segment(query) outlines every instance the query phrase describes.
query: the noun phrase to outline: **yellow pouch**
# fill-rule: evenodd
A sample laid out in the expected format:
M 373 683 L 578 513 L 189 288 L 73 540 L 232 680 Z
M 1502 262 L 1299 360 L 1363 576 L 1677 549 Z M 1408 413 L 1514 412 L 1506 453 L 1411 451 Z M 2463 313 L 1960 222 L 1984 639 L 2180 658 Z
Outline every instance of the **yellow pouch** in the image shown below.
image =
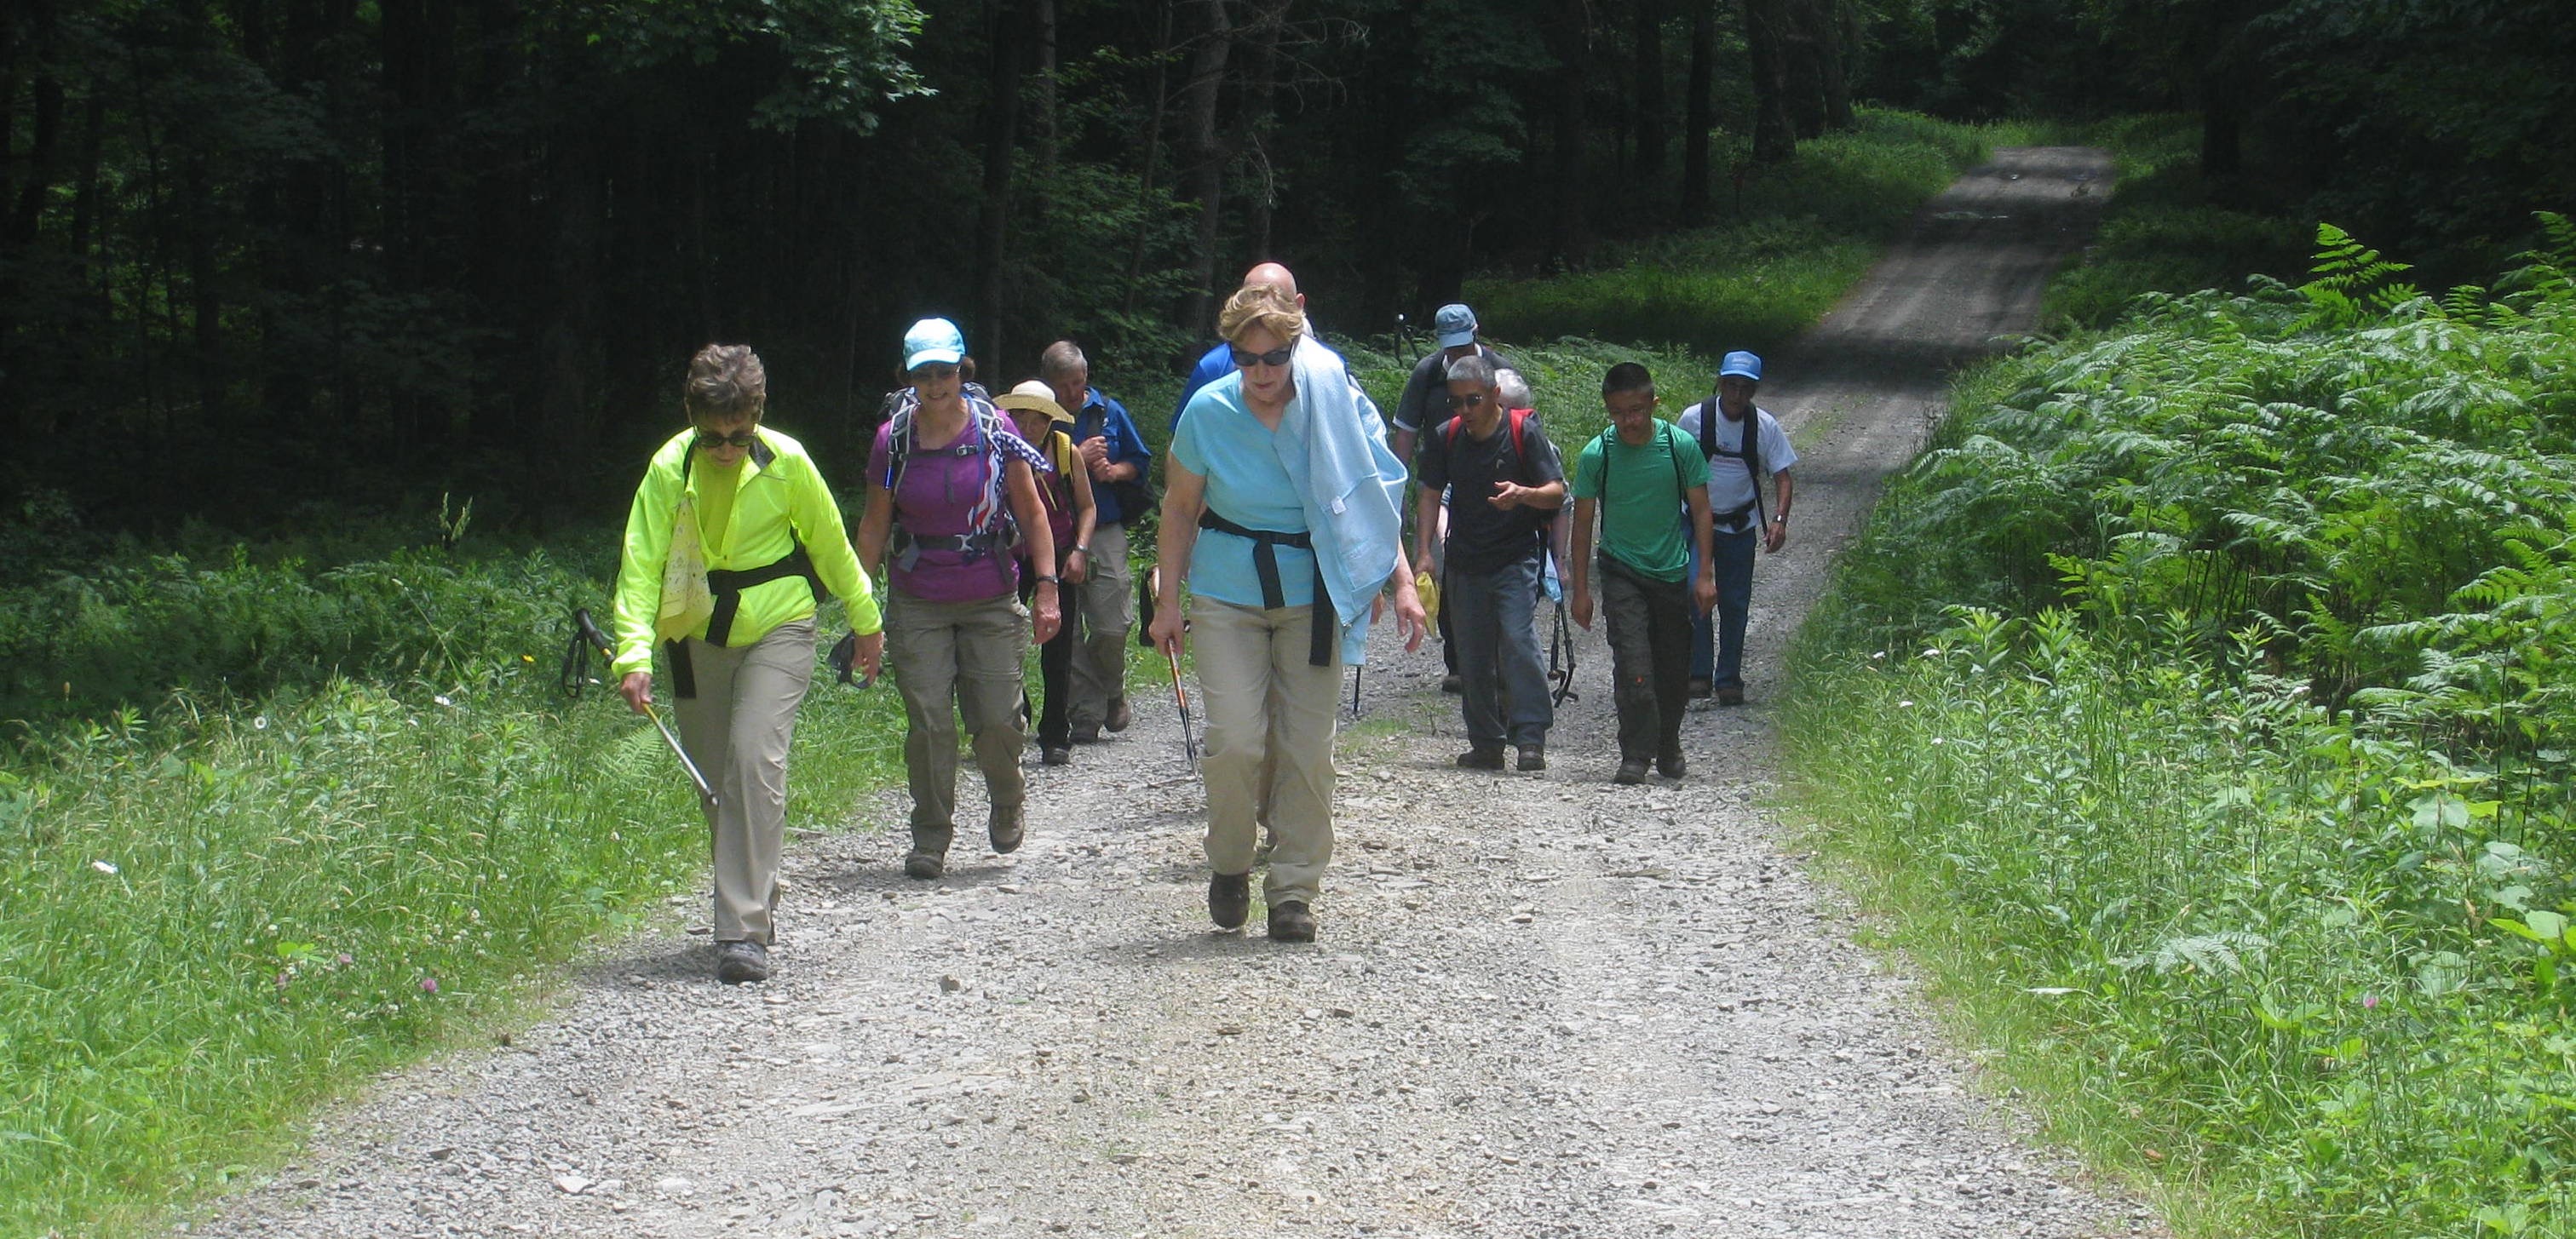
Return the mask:
M 1424 608 L 1427 623 L 1436 623 L 1440 601 L 1439 588 L 1429 572 L 1418 572 L 1415 581 L 1418 596 Z
M 675 520 L 665 564 L 655 631 L 660 640 L 676 640 L 702 630 L 713 614 L 713 600 L 707 577 L 708 571 L 693 501 L 684 497 Z

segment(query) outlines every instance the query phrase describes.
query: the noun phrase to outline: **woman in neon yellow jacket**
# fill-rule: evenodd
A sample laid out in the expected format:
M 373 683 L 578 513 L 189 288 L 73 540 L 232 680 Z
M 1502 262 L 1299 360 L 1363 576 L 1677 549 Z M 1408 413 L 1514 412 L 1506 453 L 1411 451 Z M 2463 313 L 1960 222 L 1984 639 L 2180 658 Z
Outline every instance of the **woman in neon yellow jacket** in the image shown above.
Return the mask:
M 712 834 L 716 976 L 729 984 L 768 979 L 784 818 L 785 769 L 796 713 L 816 666 L 816 607 L 827 591 L 846 601 L 861 671 L 874 675 L 882 650 L 880 607 L 849 542 L 842 515 L 810 456 L 796 440 L 762 425 L 766 373 L 747 345 L 709 345 L 693 358 L 683 395 L 690 426 L 657 450 L 636 493 L 627 526 L 615 600 L 615 671 L 629 706 L 641 714 L 652 704 L 652 652 L 658 641 L 667 655 L 681 741 L 717 795 L 702 805 Z

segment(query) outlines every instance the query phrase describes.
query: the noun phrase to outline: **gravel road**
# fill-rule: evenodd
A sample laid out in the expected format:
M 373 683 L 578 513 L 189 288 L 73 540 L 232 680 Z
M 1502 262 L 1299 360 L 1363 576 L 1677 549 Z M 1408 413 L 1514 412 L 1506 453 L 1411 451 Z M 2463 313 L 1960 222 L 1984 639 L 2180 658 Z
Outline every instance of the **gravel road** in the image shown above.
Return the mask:
M 1055 769 L 1032 765 L 1029 844 L 1007 859 L 961 844 L 943 882 L 903 880 L 898 806 L 873 805 L 860 829 L 792 847 L 777 980 L 763 986 L 716 986 L 706 939 L 672 929 L 610 946 L 571 979 L 556 1014 L 503 1046 L 408 1071 L 316 1127 L 307 1156 L 190 1228 L 218 1235 L 1412 1236 L 2161 1235 L 2145 1209 L 2100 1192 L 1974 1085 L 1974 1068 L 1939 1040 L 1898 966 L 1850 944 L 1848 911 L 1809 880 L 1762 805 L 1772 762 L 1765 740 L 1782 647 L 1888 470 L 1904 463 L 1943 398 L 1943 370 L 2028 322 L 2048 269 L 2086 236 L 2111 172 L 2098 151 L 2009 149 L 1925 208 L 1916 230 L 1799 349 L 1771 361 L 1765 401 L 1800 440 L 1796 542 L 1758 568 L 1751 707 L 1692 715 L 1689 779 L 1617 788 L 1605 652 L 1591 634 L 1543 776 L 1471 774 L 1449 766 L 1463 742 L 1454 700 L 1436 692 L 1437 654 L 1381 650 L 1366 673 L 1367 716 L 1343 732 L 1338 851 L 1314 946 L 1274 946 L 1260 934 L 1210 930 L 1197 837 L 1203 794 L 1182 762 L 1172 708 L 1142 689 L 1136 726 Z

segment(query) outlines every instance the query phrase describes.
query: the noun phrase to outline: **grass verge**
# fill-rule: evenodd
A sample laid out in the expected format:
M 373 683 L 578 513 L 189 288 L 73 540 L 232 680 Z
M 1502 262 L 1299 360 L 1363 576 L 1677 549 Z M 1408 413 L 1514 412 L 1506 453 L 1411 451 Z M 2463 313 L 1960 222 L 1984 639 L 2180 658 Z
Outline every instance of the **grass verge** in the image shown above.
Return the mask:
M 2422 297 L 2360 246 L 2330 245 L 2311 286 L 2154 299 L 2117 334 L 2078 338 L 1991 366 L 1968 381 L 1928 457 L 1894 482 L 1800 640 L 1784 741 L 1818 844 L 1935 977 L 1955 1022 L 1986 1043 L 1990 1066 L 2034 1095 L 2053 1132 L 2162 1203 L 2180 1234 L 2304 1236 L 2557 1235 L 2576 1230 L 2576 993 L 2576 812 L 2566 649 L 2576 610 L 2576 427 L 2564 416 L 2576 345 L 2576 230 L 2554 221 L 2559 248 L 2503 281 L 2513 294 Z

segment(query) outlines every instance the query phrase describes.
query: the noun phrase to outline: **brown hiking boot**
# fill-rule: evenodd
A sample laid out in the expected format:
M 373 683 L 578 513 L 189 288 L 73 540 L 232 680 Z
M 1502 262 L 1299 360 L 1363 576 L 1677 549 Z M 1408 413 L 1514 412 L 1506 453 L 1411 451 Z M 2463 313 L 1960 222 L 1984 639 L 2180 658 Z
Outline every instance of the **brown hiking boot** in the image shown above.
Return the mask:
M 1124 695 L 1111 699 L 1103 725 L 1106 731 L 1113 733 L 1123 733 L 1132 723 L 1132 711 Z
M 988 835 L 992 848 L 998 854 L 1006 854 L 1016 851 L 1022 844 L 1024 837 L 1024 805 L 1015 804 L 1007 807 L 997 806 L 991 808 L 988 819 Z
M 1249 900 L 1249 872 L 1233 875 L 1213 874 L 1208 889 L 1208 909 L 1212 922 L 1219 928 L 1229 930 L 1242 928 L 1248 918 Z
M 1271 940 L 1279 942 L 1313 942 L 1317 931 L 1317 921 L 1306 904 L 1300 901 L 1289 901 L 1272 905 L 1268 917 L 1268 934 Z
M 1499 746 L 1489 748 L 1478 746 L 1458 756 L 1454 762 L 1457 767 L 1466 769 L 1500 771 L 1505 768 L 1503 752 Z
M 1543 746 L 1535 743 L 1518 746 L 1517 759 L 1517 769 L 1522 772 L 1533 772 L 1544 771 L 1547 767 Z
M 1740 685 L 1728 685 L 1716 689 L 1716 702 L 1722 706 L 1742 706 L 1745 702 L 1744 691 Z
M 771 970 L 766 950 L 762 943 L 749 940 L 731 940 L 719 944 L 715 974 L 720 983 L 737 984 L 763 982 L 770 978 Z
M 1645 761 L 1636 759 L 1623 759 L 1614 775 L 1614 783 L 1625 785 L 1634 785 L 1642 783 L 1646 776 L 1648 765 Z

